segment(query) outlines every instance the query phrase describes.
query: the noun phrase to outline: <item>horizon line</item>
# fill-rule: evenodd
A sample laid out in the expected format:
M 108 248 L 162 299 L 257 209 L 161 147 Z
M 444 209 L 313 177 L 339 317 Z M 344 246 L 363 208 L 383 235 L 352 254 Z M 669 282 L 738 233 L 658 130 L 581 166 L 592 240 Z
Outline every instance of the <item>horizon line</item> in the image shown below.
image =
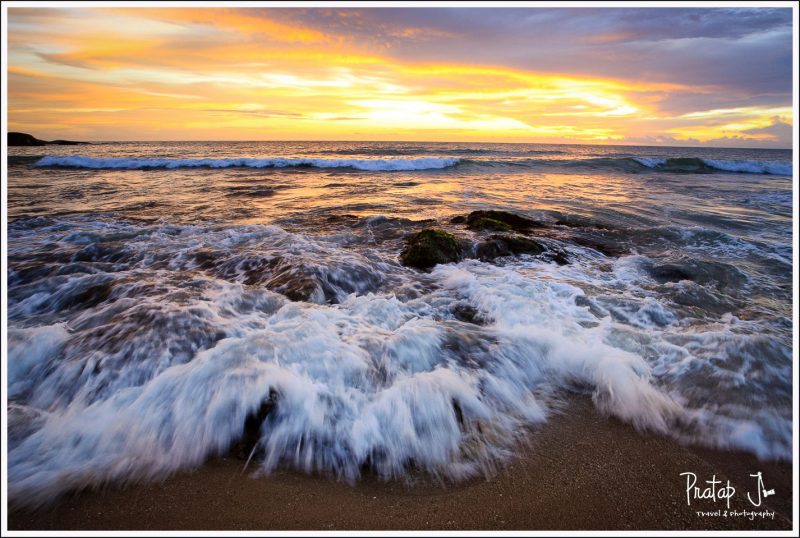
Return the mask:
M 713 149 L 748 150 L 764 150 L 793 151 L 794 147 L 744 147 L 693 145 L 662 145 L 627 143 L 601 143 L 555 142 L 506 142 L 484 141 L 461 141 L 401 140 L 354 140 L 332 139 L 310 139 L 306 140 L 298 139 L 246 140 L 205 139 L 189 140 L 174 139 L 148 140 L 91 140 L 86 139 L 73 141 L 96 143 L 163 143 L 246 143 L 342 143 L 346 142 L 353 143 L 402 144 L 414 143 L 431 144 L 484 144 L 507 145 L 539 145 L 562 146 L 612 146 L 658 148 Z M 42 147 L 40 146 L 16 146 L 20 147 Z M 6 135 L 10 132 L 17 132 L 24 133 L 21 131 L 7 131 Z

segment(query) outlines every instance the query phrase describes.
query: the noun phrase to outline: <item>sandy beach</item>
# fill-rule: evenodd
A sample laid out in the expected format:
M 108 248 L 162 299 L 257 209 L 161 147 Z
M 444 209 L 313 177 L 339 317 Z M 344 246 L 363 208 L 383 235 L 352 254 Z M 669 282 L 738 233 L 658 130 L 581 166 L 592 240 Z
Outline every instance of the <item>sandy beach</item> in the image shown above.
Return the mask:
M 215 460 L 193 472 L 183 473 L 157 484 L 146 484 L 75 494 L 39 512 L 13 511 L 8 515 L 10 530 L 213 530 L 478 529 L 508 530 L 519 529 L 699 529 L 791 529 L 792 465 L 760 462 L 751 455 L 683 447 L 663 438 L 640 435 L 630 426 L 598 416 L 589 400 L 576 401 L 531 436 L 530 446 L 519 448 L 519 458 L 491 480 L 447 487 L 386 483 L 367 477 L 355 486 L 289 472 L 254 479 L 242 475 L 243 462 L 232 457 Z M 702 499 L 687 507 L 683 472 L 695 472 L 699 483 L 715 476 L 737 488 L 727 516 L 698 516 L 696 511 L 726 510 L 725 502 Z M 748 489 L 755 496 L 751 474 L 761 471 L 765 486 L 776 491 L 756 510 L 746 498 Z M 774 519 L 731 515 L 735 510 L 766 511 L 774 512 Z

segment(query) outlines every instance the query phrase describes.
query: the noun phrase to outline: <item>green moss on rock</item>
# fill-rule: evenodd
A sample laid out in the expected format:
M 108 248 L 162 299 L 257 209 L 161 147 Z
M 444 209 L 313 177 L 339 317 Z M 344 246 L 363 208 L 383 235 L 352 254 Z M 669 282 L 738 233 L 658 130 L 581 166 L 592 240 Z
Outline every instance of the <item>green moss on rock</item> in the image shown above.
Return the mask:
M 509 224 L 492 218 L 483 217 L 475 220 L 469 224 L 469 228 L 473 230 L 509 231 L 513 229 Z
M 427 269 L 441 263 L 448 263 L 457 261 L 461 255 L 461 249 L 459 243 L 453 235 L 439 229 L 427 228 L 416 233 L 409 238 L 400 256 L 401 264 L 422 269 Z
M 528 231 L 533 228 L 540 228 L 544 226 L 542 223 L 505 211 L 491 210 L 472 211 L 466 218 L 467 228 L 474 230 L 481 230 L 486 229 L 499 231 L 502 230 L 513 230 L 521 232 Z
M 538 242 L 522 237 L 503 235 L 494 235 L 477 245 L 476 252 L 478 258 L 484 261 L 490 261 L 496 258 L 504 256 L 525 254 L 538 255 L 545 251 L 544 247 Z

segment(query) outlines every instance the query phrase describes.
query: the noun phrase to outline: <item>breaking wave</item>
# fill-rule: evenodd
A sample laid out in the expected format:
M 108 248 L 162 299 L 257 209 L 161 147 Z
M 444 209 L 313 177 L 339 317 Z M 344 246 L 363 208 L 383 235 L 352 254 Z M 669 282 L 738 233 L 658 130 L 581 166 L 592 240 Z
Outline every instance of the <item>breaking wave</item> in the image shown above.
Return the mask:
M 656 294 L 636 298 L 648 287 L 686 287 L 686 293 L 713 293 L 718 282 L 740 285 L 734 267 L 655 267 L 641 255 L 619 258 L 610 273 L 589 262 L 563 268 L 545 261 L 523 260 L 502 267 L 474 260 L 438 266 L 427 276 L 399 267 L 394 254 L 346 249 L 336 241 L 287 232 L 276 226 L 143 225 L 89 220 L 28 227 L 39 222 L 15 222 L 13 252 L 33 248 L 43 253 L 39 264 L 15 264 L 9 276 L 9 495 L 23 503 L 41 506 L 66 491 L 108 483 L 155 479 L 199 465 L 252 434 L 261 471 L 290 468 L 354 481 L 367 469 L 385 478 L 407 478 L 418 470 L 446 482 L 490 474 L 511 457 L 526 428 L 544 422 L 567 391 L 590 393 L 598 410 L 646 430 L 697 443 L 745 449 L 764 457 L 790 458 L 791 430 L 781 412 L 764 404 L 791 371 L 791 353 L 776 340 L 732 318 L 704 332 L 681 329 L 676 305 Z M 764 370 L 746 386 L 754 401 L 726 401 L 743 390 L 738 367 Z M 624 290 L 620 295 L 588 296 L 578 284 Z M 702 385 L 709 378 L 719 379 L 728 392 L 719 393 Z M 734 365 L 714 364 L 720 354 Z
M 55 167 L 97 169 L 122 169 L 129 170 L 152 169 L 205 168 L 276 168 L 299 167 L 330 168 L 347 168 L 366 171 L 408 171 L 432 169 L 441 169 L 456 165 L 460 160 L 456 158 L 369 159 L 328 159 L 306 158 L 226 158 L 184 159 L 144 158 L 98 158 L 82 156 L 45 156 L 34 164 L 39 167 Z
M 735 160 L 726 160 L 691 158 L 653 158 L 637 157 L 632 160 L 648 168 L 665 171 L 676 172 L 704 172 L 721 171 L 741 173 L 783 175 L 792 176 L 792 163 L 779 161 Z
M 504 166 L 536 168 L 598 168 L 630 173 L 637 173 L 648 170 L 653 171 L 679 173 L 704 173 L 725 172 L 782 175 L 792 176 L 792 163 L 780 161 L 734 160 L 703 159 L 694 157 L 680 158 L 660 158 L 650 157 L 610 158 L 602 157 L 572 159 L 524 158 L 502 158 L 503 152 L 494 152 L 486 158 L 435 157 L 401 158 L 330 159 L 326 158 L 213 158 L 191 159 L 143 158 L 98 158 L 83 156 L 46 156 L 35 162 L 35 166 L 87 169 L 114 169 L 129 170 L 197 168 L 335 168 L 377 172 L 433 170 L 449 168 L 460 164 L 491 167 Z

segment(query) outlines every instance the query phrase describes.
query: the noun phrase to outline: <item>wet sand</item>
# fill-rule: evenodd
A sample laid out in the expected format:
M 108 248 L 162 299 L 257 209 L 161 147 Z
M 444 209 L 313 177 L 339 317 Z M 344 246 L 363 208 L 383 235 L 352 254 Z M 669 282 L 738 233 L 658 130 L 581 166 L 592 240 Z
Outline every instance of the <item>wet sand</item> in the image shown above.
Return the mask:
M 598 415 L 588 400 L 576 401 L 532 435 L 530 445 L 519 448 L 518 458 L 494 478 L 456 486 L 416 485 L 412 489 L 401 483 L 386 483 L 368 476 L 355 486 L 287 471 L 256 479 L 242 473 L 244 462 L 234 458 L 219 458 L 192 472 L 180 474 L 161 482 L 85 492 L 62 498 L 56 505 L 34 512 L 12 510 L 8 520 L 10 530 L 223 530 L 468 529 L 517 530 L 536 529 L 642 529 L 667 530 L 720 529 L 792 529 L 792 464 L 762 462 L 747 454 L 684 447 L 661 437 L 643 436 L 627 425 Z M 713 476 L 737 488 L 729 510 L 771 511 L 775 519 L 724 515 L 725 501 L 697 500 L 687 507 L 685 478 L 681 472 L 695 472 L 699 485 Z M 766 488 L 776 492 L 755 509 L 746 498 L 748 490 L 755 497 L 755 480 L 748 475 L 761 471 Z M 711 511 L 722 509 L 719 516 L 698 516 L 697 510 Z

